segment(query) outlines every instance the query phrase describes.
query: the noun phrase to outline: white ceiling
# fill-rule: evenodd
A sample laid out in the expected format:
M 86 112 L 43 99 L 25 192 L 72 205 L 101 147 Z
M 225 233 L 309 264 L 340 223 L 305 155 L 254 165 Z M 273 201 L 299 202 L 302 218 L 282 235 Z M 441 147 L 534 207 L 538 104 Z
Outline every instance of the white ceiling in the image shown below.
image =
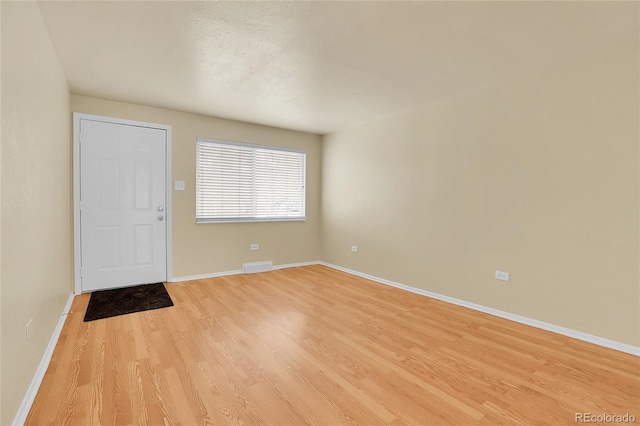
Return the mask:
M 411 106 L 493 85 L 541 67 L 547 67 L 595 50 L 609 48 L 638 34 L 639 2 L 239 2 L 40 2 L 40 8 L 73 93 L 180 110 L 324 134 Z

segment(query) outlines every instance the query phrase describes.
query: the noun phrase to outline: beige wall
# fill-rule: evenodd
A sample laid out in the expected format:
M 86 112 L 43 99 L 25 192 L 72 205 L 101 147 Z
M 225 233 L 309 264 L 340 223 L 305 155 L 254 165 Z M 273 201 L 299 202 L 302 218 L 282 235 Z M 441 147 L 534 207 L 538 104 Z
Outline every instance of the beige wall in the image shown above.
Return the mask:
M 532 75 L 499 88 L 399 113 L 328 135 L 323 142 L 322 216 L 323 260 L 394 281 L 640 347 L 639 240 L 639 41 L 631 40 L 626 45 L 564 65 L 543 74 Z M 494 280 L 495 269 L 512 273 L 511 283 Z M 359 245 L 358 253 L 350 252 L 350 245 Z
M 271 260 L 275 265 L 319 260 L 319 249 L 320 171 L 321 137 L 316 135 L 175 111 L 117 102 L 82 96 L 71 95 L 71 111 L 172 125 L 172 179 L 186 181 L 186 191 L 173 191 L 173 277 L 179 277 L 242 269 L 242 263 Z M 303 149 L 307 151 L 307 220 L 303 222 L 238 223 L 226 224 L 195 224 L 195 142 L 197 136 Z M 250 251 L 251 243 L 261 244 L 259 251 Z
M 2 410 L 1 425 L 10 424 L 39 363 L 72 289 L 71 202 L 71 153 L 69 115 L 69 92 L 64 74 L 55 54 L 37 6 L 34 2 L 2 2 L 2 89 L 1 174 L 2 195 L 1 204 L 2 285 L 1 314 L 2 368 L 1 397 Z M 33 317 L 33 336 L 26 341 L 26 323 Z

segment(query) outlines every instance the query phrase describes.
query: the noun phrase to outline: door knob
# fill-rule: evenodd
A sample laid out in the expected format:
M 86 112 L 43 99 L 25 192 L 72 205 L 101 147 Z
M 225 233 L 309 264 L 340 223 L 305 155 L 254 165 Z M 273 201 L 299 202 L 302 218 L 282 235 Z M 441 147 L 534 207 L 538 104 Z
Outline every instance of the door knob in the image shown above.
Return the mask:
M 164 211 L 164 207 L 163 206 L 159 206 L 158 209 L 159 212 L 163 212 Z
M 158 217 L 158 221 L 162 221 L 164 220 L 164 216 L 160 215 Z

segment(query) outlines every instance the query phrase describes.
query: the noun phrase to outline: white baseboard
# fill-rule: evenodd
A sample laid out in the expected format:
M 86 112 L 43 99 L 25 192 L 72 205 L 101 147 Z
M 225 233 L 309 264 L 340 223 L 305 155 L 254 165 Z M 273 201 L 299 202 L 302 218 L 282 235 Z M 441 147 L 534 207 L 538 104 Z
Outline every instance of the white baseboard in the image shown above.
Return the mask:
M 244 274 L 244 270 L 230 270 L 232 271 L 227 271 L 204 274 L 198 275 L 175 277 L 172 278 L 171 282 L 180 282 L 211 278 L 233 275 Z M 273 270 L 276 270 L 294 267 L 308 266 L 313 265 L 320 264 L 323 262 L 317 261 L 311 261 L 307 262 L 296 263 L 277 265 L 273 265 Z
M 244 270 L 234 270 L 230 271 L 227 271 L 212 273 L 196 275 L 189 276 L 173 277 L 171 282 L 180 282 L 197 280 L 202 279 L 219 277 L 233 275 L 244 274 Z
M 75 294 L 71 293 L 56 326 L 38 367 L 26 392 L 12 423 L 13 426 L 23 425 L 27 417 L 50 362 L 56 345 L 75 296 Z
M 320 261 L 308 261 L 310 262 L 305 262 L 286 264 L 278 265 L 274 265 L 273 268 L 275 270 L 290 268 L 296 267 L 309 266 L 313 265 L 322 264 L 322 262 Z
M 616 350 L 637 356 L 640 356 L 640 347 L 634 346 L 552 324 L 518 315 L 462 300 L 406 285 L 336 265 L 325 262 L 318 262 L 322 265 L 380 283 L 414 293 L 443 301 L 513 321 L 573 338 L 600 346 Z

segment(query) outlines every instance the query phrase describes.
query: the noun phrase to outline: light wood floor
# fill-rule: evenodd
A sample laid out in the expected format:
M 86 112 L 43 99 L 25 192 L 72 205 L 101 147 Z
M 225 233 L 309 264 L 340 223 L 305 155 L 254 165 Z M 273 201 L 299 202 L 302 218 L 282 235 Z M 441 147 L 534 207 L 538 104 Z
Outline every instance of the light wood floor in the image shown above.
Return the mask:
M 76 297 L 43 382 L 27 420 L 30 425 L 64 424 L 113 425 L 141 424 L 294 425 L 387 424 L 391 425 L 478 424 L 574 424 L 575 413 L 634 414 L 640 423 L 640 358 L 589 344 L 364 280 L 318 265 L 260 274 L 233 276 L 166 285 L 176 306 L 86 323 L 82 322 L 89 295 Z

